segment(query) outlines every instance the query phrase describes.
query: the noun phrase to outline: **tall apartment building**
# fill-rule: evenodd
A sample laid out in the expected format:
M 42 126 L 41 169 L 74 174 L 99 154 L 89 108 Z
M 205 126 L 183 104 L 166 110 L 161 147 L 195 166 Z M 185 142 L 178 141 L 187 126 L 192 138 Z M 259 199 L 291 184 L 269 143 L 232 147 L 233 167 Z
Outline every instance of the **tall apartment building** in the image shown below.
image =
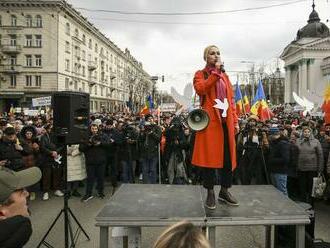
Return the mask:
M 52 92 L 66 90 L 86 92 L 90 93 L 90 106 L 92 112 L 122 110 L 127 103 L 135 110 L 141 107 L 147 94 L 152 92 L 154 86 L 147 72 L 143 70 L 142 63 L 138 62 L 130 53 L 127 48 L 124 52 L 120 49 L 91 23 L 70 5 L 62 0 L 8 0 L 0 2 L 0 111 L 8 111 L 11 105 L 15 107 L 31 107 L 33 97 L 50 96 Z

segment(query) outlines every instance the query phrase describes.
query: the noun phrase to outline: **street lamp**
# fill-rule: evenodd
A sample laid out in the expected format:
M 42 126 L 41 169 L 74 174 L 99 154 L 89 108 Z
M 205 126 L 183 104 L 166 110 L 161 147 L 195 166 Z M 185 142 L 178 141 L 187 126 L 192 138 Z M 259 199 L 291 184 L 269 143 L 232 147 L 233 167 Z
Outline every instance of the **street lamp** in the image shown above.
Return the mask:
M 241 61 L 241 63 L 250 64 L 252 65 L 251 72 L 250 71 L 251 86 L 252 90 L 251 95 L 252 100 L 254 99 L 254 95 L 255 81 L 255 62 L 253 61 Z

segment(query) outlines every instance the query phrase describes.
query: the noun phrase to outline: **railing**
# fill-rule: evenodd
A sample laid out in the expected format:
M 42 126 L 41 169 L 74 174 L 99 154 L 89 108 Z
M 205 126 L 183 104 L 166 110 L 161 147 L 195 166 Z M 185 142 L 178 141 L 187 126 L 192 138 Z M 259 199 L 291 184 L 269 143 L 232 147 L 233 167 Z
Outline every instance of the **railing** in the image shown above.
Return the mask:
M 1 67 L 0 65 L 0 70 L 5 73 L 19 73 L 21 70 L 22 66 L 20 65 L 2 65 Z
M 22 47 L 19 45 L 2 45 L 1 47 L 1 51 L 5 53 L 20 53 L 22 51 Z

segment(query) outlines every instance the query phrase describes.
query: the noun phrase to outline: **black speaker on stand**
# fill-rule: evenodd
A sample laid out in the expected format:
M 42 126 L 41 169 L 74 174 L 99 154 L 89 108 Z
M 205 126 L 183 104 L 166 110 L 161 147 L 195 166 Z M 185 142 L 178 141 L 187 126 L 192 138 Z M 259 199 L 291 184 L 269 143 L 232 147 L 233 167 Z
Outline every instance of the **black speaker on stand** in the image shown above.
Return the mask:
M 37 247 L 38 248 L 42 245 L 44 245 L 49 248 L 53 247 L 45 240 L 62 214 L 64 214 L 64 228 L 65 248 L 74 248 L 80 231 L 82 231 L 87 239 L 90 240 L 88 235 L 79 222 L 68 205 L 69 194 L 67 188 L 67 145 L 84 143 L 88 141 L 89 133 L 89 94 L 85 93 L 64 91 L 54 93 L 52 97 L 53 119 L 53 126 L 54 132 L 58 145 L 63 146 L 62 153 L 63 176 L 64 186 L 64 205 L 63 207 L 40 242 Z M 78 227 L 77 231 L 73 233 L 70 217 L 74 220 Z M 69 243 L 69 238 L 70 240 L 70 246 Z

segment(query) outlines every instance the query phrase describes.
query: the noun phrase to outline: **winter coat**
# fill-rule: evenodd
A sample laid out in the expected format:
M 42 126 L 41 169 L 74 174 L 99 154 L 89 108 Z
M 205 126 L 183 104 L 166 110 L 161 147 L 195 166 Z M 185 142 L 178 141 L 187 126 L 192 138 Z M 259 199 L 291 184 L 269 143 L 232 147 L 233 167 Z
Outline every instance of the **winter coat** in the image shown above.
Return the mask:
M 99 133 L 93 136 L 90 136 L 90 141 L 92 140 L 96 141 L 100 141 L 100 144 L 96 144 L 92 142 L 90 142 L 87 144 L 81 144 L 80 146 L 80 150 L 85 153 L 86 164 L 87 166 L 92 165 L 97 165 L 106 164 L 107 160 L 107 158 L 106 149 L 109 144 L 106 136 L 102 133 Z
M 7 163 L 6 167 L 12 170 L 17 171 L 24 169 L 23 157 L 22 155 L 23 151 L 16 150 L 15 146 L 16 142 L 11 142 L 3 140 L 1 140 L 0 143 L 0 161 L 3 160 L 8 160 L 8 165 Z
M 307 141 L 306 139 L 302 137 L 297 140 L 296 144 L 299 150 L 298 165 L 298 171 L 316 171 L 320 172 L 323 171 L 324 164 L 323 163 L 323 158 L 324 160 L 322 148 L 320 142 L 311 135 L 311 136 Z
M 54 159 L 51 154 L 55 150 L 58 154 L 60 150 L 56 145 L 55 142 L 55 138 L 53 134 L 51 133 L 45 133 L 45 134 L 41 136 L 40 141 L 41 160 L 42 160 L 41 166 L 53 166 L 55 163 Z
M 75 145 L 67 146 L 67 181 L 71 182 L 72 181 L 78 181 L 82 180 L 86 178 L 86 163 L 84 154 L 79 150 L 79 144 Z
M 217 98 L 216 91 L 216 84 L 218 80 L 218 76 L 213 74 L 209 75 L 206 80 L 203 74 L 207 74 L 206 69 L 195 72 L 194 87 L 196 92 L 202 100 L 201 103 L 201 108 L 206 111 L 210 119 L 207 128 L 196 133 L 193 155 L 192 160 L 192 164 L 197 166 L 209 168 L 223 168 L 224 154 L 224 137 L 223 132 L 222 119 L 218 110 L 219 109 L 214 108 L 215 102 L 214 100 Z M 235 132 L 235 126 L 237 126 L 237 118 L 235 106 L 232 100 L 233 98 L 233 90 L 228 76 L 224 73 L 222 73 L 222 78 L 226 85 L 227 96 L 229 107 L 227 111 L 226 123 L 228 130 L 228 138 L 231 160 L 231 165 L 232 169 L 236 168 L 236 155 Z
M 290 159 L 290 146 L 289 142 L 285 139 L 280 137 L 280 138 L 271 141 L 269 145 L 268 162 L 268 166 L 269 172 L 274 173 L 288 174 L 288 171 Z
M 147 128 L 150 128 L 150 131 L 145 130 L 140 132 L 139 138 L 138 140 L 140 155 L 141 159 L 146 158 L 148 159 L 153 158 L 158 156 L 158 144 L 159 146 L 161 140 L 162 132 L 160 127 L 154 124 Z

